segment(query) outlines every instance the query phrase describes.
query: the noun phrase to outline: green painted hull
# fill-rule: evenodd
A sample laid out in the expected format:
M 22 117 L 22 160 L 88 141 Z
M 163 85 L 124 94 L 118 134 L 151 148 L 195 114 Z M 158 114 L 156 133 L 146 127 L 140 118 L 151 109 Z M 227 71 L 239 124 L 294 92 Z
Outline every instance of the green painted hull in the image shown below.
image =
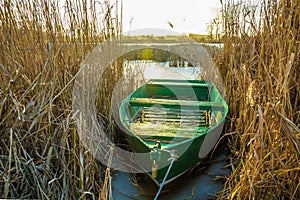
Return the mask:
M 170 182 L 194 166 L 207 156 L 218 140 L 228 111 L 228 106 L 214 85 L 210 81 L 188 80 L 150 80 L 132 93 L 122 101 L 119 109 L 120 127 L 128 139 L 134 152 L 141 153 L 149 153 L 150 156 L 141 158 L 138 162 L 154 181 L 158 185 L 162 182 L 169 166 L 170 151 L 175 151 L 178 157 L 172 166 L 166 182 Z

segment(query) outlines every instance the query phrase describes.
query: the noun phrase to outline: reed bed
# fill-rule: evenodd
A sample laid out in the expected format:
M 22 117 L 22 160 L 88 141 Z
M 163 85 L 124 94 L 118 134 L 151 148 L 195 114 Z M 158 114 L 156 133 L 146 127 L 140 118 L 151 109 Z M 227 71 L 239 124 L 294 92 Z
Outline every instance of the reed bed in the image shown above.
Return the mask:
M 80 143 L 73 119 L 71 94 L 74 79 L 84 56 L 100 42 L 112 36 L 118 35 L 121 30 L 120 12 L 118 10 L 118 1 L 78 1 L 68 0 L 64 1 L 52 0 L 35 1 L 31 0 L 18 1 L 12 0 L 5 0 L 0 2 L 0 138 L 0 198 L 54 199 L 78 199 L 95 198 L 100 199 L 109 198 L 109 190 L 110 186 L 104 177 L 108 175 L 110 171 L 91 155 Z M 108 101 L 106 95 L 108 89 L 100 92 L 102 102 Z M 119 70 L 114 70 L 107 75 L 114 77 Z
M 110 177 L 111 169 L 104 166 L 97 160 L 81 145 L 73 119 L 71 94 L 74 79 L 85 55 L 100 42 L 121 32 L 121 13 L 118 7 L 118 1 L 79 1 L 65 0 L 62 4 L 59 0 L 25 1 L 4 0 L 0 4 L 0 163 L 0 198 L 81 199 L 91 198 L 106 199 L 110 198 L 111 192 Z M 220 199 L 300 199 L 300 111 L 300 52 L 300 2 L 296 0 L 263 0 L 257 5 L 238 0 L 228 0 L 223 2 L 223 37 L 224 47 L 221 57 L 216 59 L 223 77 L 230 110 L 230 123 L 226 127 L 232 173 L 226 180 L 224 189 L 220 194 Z M 109 106 L 113 88 L 122 74 L 123 68 L 118 64 L 106 71 L 96 105 L 108 104 L 99 111 L 106 116 L 107 132 L 115 132 Z
M 300 111 L 300 13 L 300 0 L 279 0 L 251 1 L 229 0 L 222 3 L 223 12 L 224 49 L 221 57 L 218 61 L 220 70 L 224 78 L 224 82 L 227 92 L 227 99 L 230 109 L 229 117 L 232 122 L 226 127 L 228 144 L 230 151 L 230 160 L 233 173 L 227 178 L 224 189 L 221 193 L 220 199 L 300 199 Z

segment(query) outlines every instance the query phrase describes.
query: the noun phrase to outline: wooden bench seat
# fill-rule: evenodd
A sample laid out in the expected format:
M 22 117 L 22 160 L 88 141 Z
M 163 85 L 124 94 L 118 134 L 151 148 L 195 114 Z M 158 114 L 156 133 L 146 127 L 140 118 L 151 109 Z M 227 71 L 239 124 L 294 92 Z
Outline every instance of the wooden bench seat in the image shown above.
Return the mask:
M 223 111 L 224 109 L 224 107 L 222 103 L 211 102 L 203 101 L 198 101 L 180 100 L 164 99 L 144 98 L 132 98 L 129 102 L 131 106 L 151 107 L 155 105 L 160 105 L 164 107 L 191 107 L 193 108 L 198 107 L 202 110 L 214 110 Z

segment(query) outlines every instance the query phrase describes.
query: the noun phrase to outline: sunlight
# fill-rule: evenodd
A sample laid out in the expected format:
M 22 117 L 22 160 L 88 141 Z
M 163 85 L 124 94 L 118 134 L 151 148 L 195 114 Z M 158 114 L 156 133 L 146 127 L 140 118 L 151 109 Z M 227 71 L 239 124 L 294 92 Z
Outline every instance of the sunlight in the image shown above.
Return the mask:
M 198 33 L 203 34 L 207 33 L 207 24 L 212 20 L 217 17 L 221 7 L 219 0 L 206 1 L 200 0 L 185 0 L 187 1 L 179 0 L 154 0 L 150 1 L 146 0 L 124 0 L 123 5 L 123 24 L 125 32 L 136 29 L 147 28 L 157 28 L 171 30 L 182 34 L 185 33 Z

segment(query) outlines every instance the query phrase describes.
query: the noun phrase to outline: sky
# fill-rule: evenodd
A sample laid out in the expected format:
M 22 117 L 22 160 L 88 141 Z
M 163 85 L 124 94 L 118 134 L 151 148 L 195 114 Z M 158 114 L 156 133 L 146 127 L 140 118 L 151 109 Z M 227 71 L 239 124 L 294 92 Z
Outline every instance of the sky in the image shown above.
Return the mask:
M 192 33 L 207 34 L 207 24 L 213 19 L 218 16 L 221 7 L 220 0 L 123 0 L 123 32 L 129 32 L 133 30 L 140 29 L 150 28 L 163 29 L 174 31 L 181 34 L 186 33 Z M 171 28 L 169 22 L 174 26 Z

